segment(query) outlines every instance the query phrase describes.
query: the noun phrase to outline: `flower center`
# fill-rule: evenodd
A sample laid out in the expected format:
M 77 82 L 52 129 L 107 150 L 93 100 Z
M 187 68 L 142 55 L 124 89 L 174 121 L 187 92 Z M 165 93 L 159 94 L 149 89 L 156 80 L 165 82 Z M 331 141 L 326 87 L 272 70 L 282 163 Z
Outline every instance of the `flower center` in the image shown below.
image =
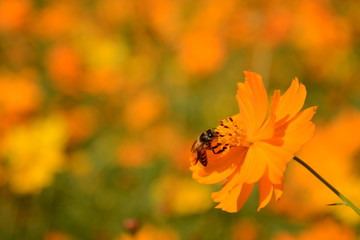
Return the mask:
M 251 142 L 247 141 L 246 131 L 244 127 L 242 125 L 237 117 L 229 117 L 229 118 L 222 120 L 220 120 L 220 124 L 218 126 L 215 130 L 215 131 L 218 135 L 217 142 L 221 148 L 222 147 L 225 151 L 227 150 L 231 147 L 236 147 L 240 146 L 249 147 L 251 144 Z

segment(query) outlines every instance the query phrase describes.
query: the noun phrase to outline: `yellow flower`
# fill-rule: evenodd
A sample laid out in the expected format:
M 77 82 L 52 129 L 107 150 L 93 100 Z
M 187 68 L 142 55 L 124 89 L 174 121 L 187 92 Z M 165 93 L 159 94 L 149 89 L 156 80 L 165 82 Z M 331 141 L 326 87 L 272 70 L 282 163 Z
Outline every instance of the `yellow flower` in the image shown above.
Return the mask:
M 211 192 L 210 188 L 188 179 L 177 176 L 170 175 L 162 177 L 157 181 L 154 184 L 152 188 L 153 196 L 152 194 L 157 209 L 164 214 L 175 215 L 179 216 L 200 213 L 207 211 L 211 206 L 211 201 L 208 197 Z
M 206 167 L 201 164 L 195 164 L 190 168 L 193 172 L 193 178 L 203 184 L 211 184 L 226 180 L 222 190 L 212 195 L 214 201 L 219 203 L 217 207 L 228 212 L 235 212 L 241 209 L 253 190 L 254 184 L 258 182 L 259 193 L 260 197 L 258 211 L 269 203 L 274 192 L 277 200 L 283 193 L 283 175 L 287 164 L 304 143 L 312 137 L 315 127 L 311 120 L 316 111 L 316 107 L 312 107 L 300 112 L 306 98 L 306 88 L 295 78 L 287 91 L 281 97 L 280 90 L 275 90 L 270 107 L 269 107 L 267 94 L 260 75 L 252 72 L 245 71 L 246 83 L 238 83 L 238 91 L 236 96 L 240 109 L 240 113 L 221 121 L 219 125 L 214 131 L 217 137 L 206 151 L 208 162 Z M 196 163 L 196 152 L 191 156 L 191 161 Z
M 20 126 L 9 132 L 5 138 L 2 151 L 4 156 L 7 161 L 7 165 L 8 183 L 13 191 L 20 194 L 27 194 L 39 191 L 45 187 L 51 184 L 54 174 L 59 171 L 63 164 L 64 158 L 63 152 L 67 138 L 64 120 L 58 116 L 52 116 L 47 118 L 37 121 L 27 125 Z

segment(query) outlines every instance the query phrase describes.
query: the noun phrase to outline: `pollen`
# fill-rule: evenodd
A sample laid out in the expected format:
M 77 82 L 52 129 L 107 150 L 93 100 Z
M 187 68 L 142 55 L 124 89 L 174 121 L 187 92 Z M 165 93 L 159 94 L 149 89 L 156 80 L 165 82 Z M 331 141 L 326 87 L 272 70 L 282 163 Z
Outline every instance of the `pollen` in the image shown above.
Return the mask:
M 249 143 L 247 142 L 246 131 L 245 129 L 240 122 L 238 118 L 234 116 L 235 117 L 228 117 L 227 119 L 221 120 L 218 126 L 215 131 L 218 133 L 218 137 L 217 141 L 219 145 L 225 147 L 227 150 L 231 147 L 245 146 L 249 147 Z

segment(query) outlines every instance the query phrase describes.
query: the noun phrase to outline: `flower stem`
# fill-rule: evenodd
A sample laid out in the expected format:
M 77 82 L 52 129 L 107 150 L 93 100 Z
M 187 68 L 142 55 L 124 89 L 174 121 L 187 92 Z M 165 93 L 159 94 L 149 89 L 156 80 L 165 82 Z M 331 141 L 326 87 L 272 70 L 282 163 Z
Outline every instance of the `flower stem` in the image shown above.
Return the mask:
M 324 184 L 333 192 L 342 200 L 343 200 L 343 204 L 348 206 L 351 207 L 360 217 L 360 209 L 358 208 L 349 200 L 341 193 L 334 187 L 322 177 L 313 169 L 307 164 L 302 160 L 295 156 L 296 157 L 292 158 L 308 170 L 317 178 Z

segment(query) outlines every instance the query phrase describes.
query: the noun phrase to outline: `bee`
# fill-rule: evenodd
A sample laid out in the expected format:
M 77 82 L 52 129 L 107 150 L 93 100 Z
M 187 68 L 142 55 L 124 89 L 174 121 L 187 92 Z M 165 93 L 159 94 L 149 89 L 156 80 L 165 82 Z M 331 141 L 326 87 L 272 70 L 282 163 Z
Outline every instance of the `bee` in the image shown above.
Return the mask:
M 215 129 L 208 129 L 208 130 L 200 134 L 192 146 L 191 151 L 192 153 L 196 152 L 197 156 L 194 164 L 198 164 L 196 163 L 199 162 L 205 167 L 207 166 L 208 162 L 206 150 L 212 150 L 214 154 L 217 154 L 223 151 L 222 148 L 220 151 L 216 152 L 213 150 L 216 149 L 219 145 L 219 144 L 212 146 L 213 141 L 218 137 L 218 133 L 213 130 Z

